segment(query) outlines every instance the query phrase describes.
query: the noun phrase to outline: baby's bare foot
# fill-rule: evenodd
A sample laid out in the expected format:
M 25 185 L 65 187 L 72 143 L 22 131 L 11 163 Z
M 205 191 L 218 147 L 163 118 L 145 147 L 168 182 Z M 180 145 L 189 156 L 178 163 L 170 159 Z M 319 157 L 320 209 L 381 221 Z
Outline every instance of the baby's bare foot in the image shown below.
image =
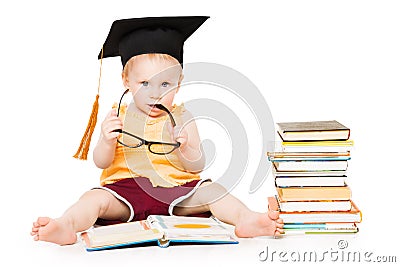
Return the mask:
M 279 217 L 279 213 L 275 211 L 269 211 L 268 213 L 264 213 L 252 212 L 246 216 L 242 216 L 242 218 L 235 228 L 235 234 L 239 237 L 245 237 L 268 236 L 280 236 L 283 232 L 283 221 Z
M 46 217 L 39 217 L 36 222 L 33 223 L 31 234 L 34 238 L 35 241 L 45 241 L 54 243 L 62 245 L 72 244 L 76 242 L 77 238 L 76 234 L 70 224 L 62 222 L 61 220 L 53 219 Z

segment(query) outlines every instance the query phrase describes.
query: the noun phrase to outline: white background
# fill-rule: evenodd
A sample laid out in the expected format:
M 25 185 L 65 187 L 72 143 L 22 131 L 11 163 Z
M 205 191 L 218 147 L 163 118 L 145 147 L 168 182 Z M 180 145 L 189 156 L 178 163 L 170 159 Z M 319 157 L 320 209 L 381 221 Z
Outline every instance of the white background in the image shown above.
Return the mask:
M 212 265 L 212 261 L 242 262 L 250 265 L 259 263 L 256 256 L 267 244 L 276 250 L 329 249 L 340 239 L 347 239 L 351 250 L 372 251 L 376 254 L 400 256 L 396 248 L 399 238 L 398 229 L 398 168 L 399 98 L 396 94 L 400 87 L 400 4 L 396 1 L 260 1 L 245 1 L 235 4 L 231 1 L 171 1 L 164 1 L 75 1 L 14 1 L 1 4 L 0 13 L 0 56 L 1 160 L 2 191 L 1 196 L 1 261 L 21 266 L 62 266 L 95 264 L 99 266 L 115 264 L 134 265 L 147 259 L 155 263 L 163 261 L 176 264 L 180 257 L 196 265 L 205 264 Z M 208 15 L 212 17 L 185 43 L 185 62 L 212 62 L 228 66 L 248 77 L 264 94 L 275 121 L 338 120 L 351 129 L 355 145 L 349 167 L 349 184 L 353 191 L 353 199 L 364 214 L 359 235 L 343 237 L 290 237 L 277 240 L 265 239 L 242 240 L 240 246 L 190 248 L 176 247 L 167 249 L 143 248 L 93 253 L 87 253 L 80 244 L 64 247 L 32 241 L 29 234 L 32 222 L 39 216 L 57 217 L 85 191 L 99 182 L 100 170 L 96 168 L 90 158 L 86 163 L 72 158 L 86 125 L 96 93 L 99 67 L 97 56 L 113 21 L 121 18 L 175 15 Z M 117 100 L 122 91 L 119 59 L 106 59 L 103 65 L 103 76 L 100 97 L 99 125 L 112 103 Z M 266 197 L 274 193 L 271 176 L 255 194 L 248 194 L 252 173 L 250 162 L 248 173 L 232 192 L 251 208 L 258 211 L 266 210 Z M 213 166 L 207 174 L 221 172 L 220 166 Z M 256 140 L 260 136 L 250 130 L 249 136 Z M 93 137 L 92 146 L 97 141 L 99 126 Z M 252 149 L 257 152 L 257 142 L 250 142 Z

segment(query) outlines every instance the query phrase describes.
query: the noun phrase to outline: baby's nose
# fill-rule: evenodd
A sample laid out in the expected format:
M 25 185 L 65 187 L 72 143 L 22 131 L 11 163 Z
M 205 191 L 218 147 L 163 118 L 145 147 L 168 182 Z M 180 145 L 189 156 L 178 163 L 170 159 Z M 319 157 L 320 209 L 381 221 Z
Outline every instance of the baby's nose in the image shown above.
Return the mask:
M 156 88 L 152 88 L 150 92 L 150 97 L 154 99 L 159 99 L 161 95 L 161 91 L 160 90 Z

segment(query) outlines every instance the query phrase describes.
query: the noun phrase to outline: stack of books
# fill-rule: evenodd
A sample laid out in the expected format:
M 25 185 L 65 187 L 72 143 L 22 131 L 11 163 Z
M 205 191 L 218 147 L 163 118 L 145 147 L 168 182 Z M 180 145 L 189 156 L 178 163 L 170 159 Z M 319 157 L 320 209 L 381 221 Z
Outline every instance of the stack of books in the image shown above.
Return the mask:
M 269 208 L 280 211 L 280 216 L 284 222 L 285 234 L 300 233 L 358 233 L 357 223 L 361 222 L 361 213 L 351 198 L 351 190 L 347 183 L 347 167 L 353 142 L 350 138 L 350 129 L 338 122 L 334 121 L 318 121 L 278 123 L 278 133 L 281 139 L 279 151 L 268 152 L 267 155 L 273 166 L 273 173 L 275 181 L 276 195 L 268 198 Z

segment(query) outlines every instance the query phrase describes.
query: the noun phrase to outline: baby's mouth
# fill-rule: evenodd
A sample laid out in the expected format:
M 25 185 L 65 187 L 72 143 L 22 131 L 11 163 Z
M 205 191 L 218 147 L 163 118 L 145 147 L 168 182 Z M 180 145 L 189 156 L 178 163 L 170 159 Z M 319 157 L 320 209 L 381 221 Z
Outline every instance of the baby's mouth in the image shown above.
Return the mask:
M 156 104 L 148 104 L 148 105 L 152 110 L 156 111 L 160 111 L 160 110 L 157 106 Z

